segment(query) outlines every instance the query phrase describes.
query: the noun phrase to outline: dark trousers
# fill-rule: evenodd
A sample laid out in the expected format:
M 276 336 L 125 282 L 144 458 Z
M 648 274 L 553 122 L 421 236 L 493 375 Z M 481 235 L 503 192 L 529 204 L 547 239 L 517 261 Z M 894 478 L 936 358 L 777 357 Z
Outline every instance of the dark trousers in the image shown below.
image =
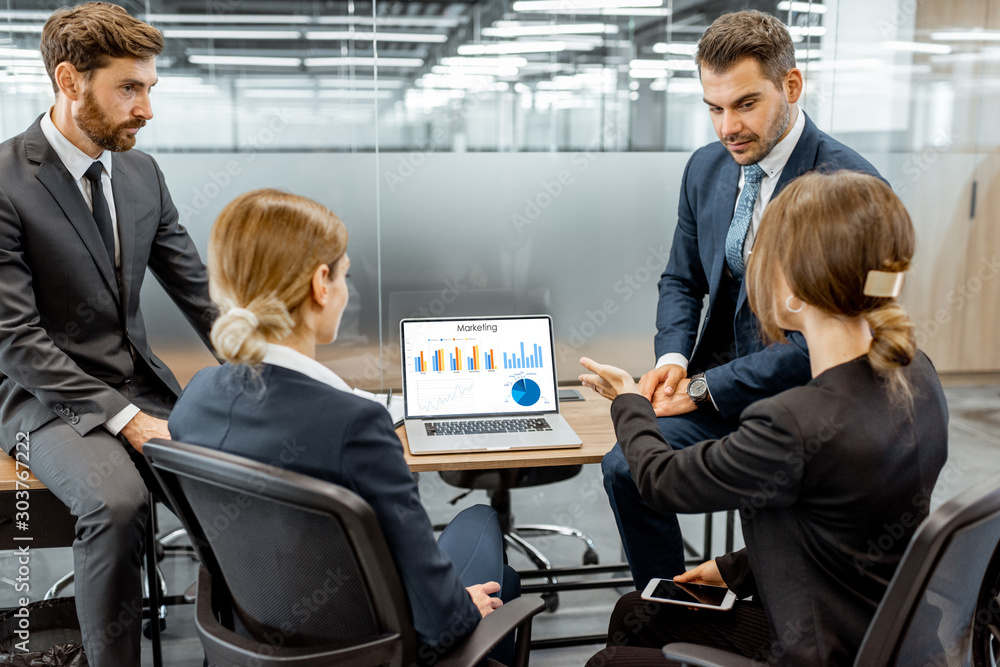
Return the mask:
M 464 586 L 469 586 L 495 581 L 501 585 L 501 589 L 495 596 L 507 602 L 520 596 L 520 580 L 518 574 L 504 562 L 504 540 L 496 511 L 486 505 L 476 505 L 462 511 L 448 525 L 439 537 L 438 544 L 451 560 Z M 513 633 L 507 637 L 491 652 L 489 657 L 506 665 L 513 661 L 514 638 Z
M 663 667 L 680 664 L 663 658 L 662 646 L 679 641 L 722 649 L 748 658 L 768 660 L 771 642 L 766 614 L 759 603 L 738 601 L 730 611 L 703 610 L 642 600 L 638 591 L 622 596 L 614 609 L 609 626 L 607 647 L 593 656 L 587 663 L 587 667 L 605 667 L 609 665 L 635 667 Z
M 612 450 L 603 458 L 602 465 L 604 483 L 637 591 L 642 591 L 651 578 L 670 578 L 685 571 L 683 542 L 676 514 L 660 512 L 647 504 L 640 495 L 620 446 L 616 443 Z M 662 435 L 674 449 L 682 449 L 702 441 L 724 437 L 738 428 L 738 421 L 725 420 L 713 408 L 707 407 L 681 416 L 658 419 Z
M 151 471 L 139 452 L 100 427 L 82 437 L 61 419 L 56 419 L 30 433 L 30 466 L 33 473 L 76 517 L 76 538 L 73 545 L 75 601 L 86 653 L 90 667 L 139 667 L 142 615 L 141 568 L 144 531 L 150 508 L 150 485 L 156 485 Z

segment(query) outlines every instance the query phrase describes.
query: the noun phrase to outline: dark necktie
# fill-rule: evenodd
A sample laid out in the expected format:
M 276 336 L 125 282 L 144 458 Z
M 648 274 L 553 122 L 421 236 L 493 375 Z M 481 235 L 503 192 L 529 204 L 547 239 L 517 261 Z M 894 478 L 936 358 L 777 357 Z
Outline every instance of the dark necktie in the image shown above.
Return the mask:
M 94 161 L 84 174 L 91 183 L 91 189 L 93 209 L 93 215 L 102 238 L 113 267 L 115 266 L 115 250 L 114 229 L 109 206 L 104 194 L 101 181 L 103 169 L 103 164 L 99 161 Z

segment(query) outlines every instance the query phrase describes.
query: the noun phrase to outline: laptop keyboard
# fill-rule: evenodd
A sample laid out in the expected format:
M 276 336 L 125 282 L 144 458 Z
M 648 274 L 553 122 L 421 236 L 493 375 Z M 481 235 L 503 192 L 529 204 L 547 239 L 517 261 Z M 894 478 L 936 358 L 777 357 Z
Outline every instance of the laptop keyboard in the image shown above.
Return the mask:
M 468 421 L 424 422 L 427 436 L 439 436 L 477 434 L 512 433 L 540 432 L 551 431 L 551 427 L 545 418 L 506 418 L 499 419 Z

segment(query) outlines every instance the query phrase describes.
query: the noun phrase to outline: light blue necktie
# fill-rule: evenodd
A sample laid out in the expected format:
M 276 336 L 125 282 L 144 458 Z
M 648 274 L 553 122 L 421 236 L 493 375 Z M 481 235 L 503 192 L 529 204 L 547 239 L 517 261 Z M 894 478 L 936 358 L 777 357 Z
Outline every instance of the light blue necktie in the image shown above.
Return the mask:
M 760 182 L 767 173 L 757 164 L 752 164 L 743 168 L 744 176 L 744 183 L 727 236 L 725 247 L 726 258 L 733 276 L 738 279 L 742 279 L 745 272 L 743 248 L 752 219 L 754 209 L 760 190 Z

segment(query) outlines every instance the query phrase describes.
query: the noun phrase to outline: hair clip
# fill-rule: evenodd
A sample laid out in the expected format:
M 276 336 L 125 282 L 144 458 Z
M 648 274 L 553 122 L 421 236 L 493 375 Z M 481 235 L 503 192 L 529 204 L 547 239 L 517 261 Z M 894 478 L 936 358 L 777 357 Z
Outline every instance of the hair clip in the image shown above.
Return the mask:
M 863 291 L 863 295 L 875 297 L 894 298 L 898 297 L 902 287 L 905 273 L 899 272 L 890 272 L 871 270 L 868 272 Z

